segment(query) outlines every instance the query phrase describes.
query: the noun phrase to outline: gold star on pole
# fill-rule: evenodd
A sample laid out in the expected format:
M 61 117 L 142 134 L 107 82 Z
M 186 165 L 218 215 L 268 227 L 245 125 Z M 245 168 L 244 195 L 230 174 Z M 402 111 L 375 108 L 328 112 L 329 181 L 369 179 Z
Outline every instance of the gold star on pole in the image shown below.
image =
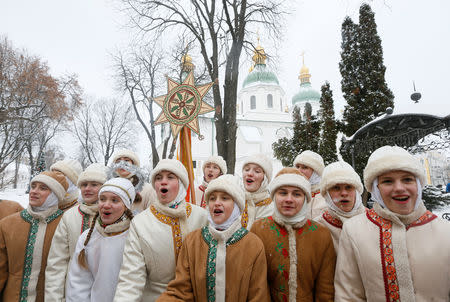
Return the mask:
M 199 135 L 200 135 L 198 116 L 210 112 L 215 111 L 213 107 L 203 101 L 203 98 L 214 83 L 214 82 L 195 87 L 194 76 L 192 70 L 181 84 L 168 77 L 168 93 L 164 95 L 155 98 L 154 101 L 163 109 L 155 121 L 155 125 L 170 122 L 172 131 L 174 137 L 178 134 L 183 127 L 186 126 Z

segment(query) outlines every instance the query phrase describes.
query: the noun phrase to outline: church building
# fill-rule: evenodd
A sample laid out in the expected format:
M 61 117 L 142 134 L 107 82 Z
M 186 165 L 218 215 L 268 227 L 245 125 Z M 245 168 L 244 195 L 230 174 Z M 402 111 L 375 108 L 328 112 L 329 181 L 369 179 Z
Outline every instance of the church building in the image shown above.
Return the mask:
M 290 100 L 279 82 L 277 75 L 266 65 L 267 57 L 264 48 L 258 43 L 252 57 L 253 62 L 248 74 L 243 81 L 239 91 L 236 106 L 237 114 L 236 165 L 235 171 L 237 175 L 241 175 L 242 163 L 247 157 L 257 153 L 262 153 L 273 160 L 273 168 L 274 174 L 283 167 L 281 162 L 273 157 L 272 143 L 283 137 L 291 137 L 293 128 L 292 115 L 293 105 L 300 107 L 302 115 L 306 107 L 311 106 L 313 114 L 317 113 L 319 106 L 320 94 L 311 87 L 309 69 L 303 64 L 299 75 L 300 83 L 299 92 Z M 195 171 L 195 181 L 198 185 L 202 180 L 202 172 L 201 168 L 205 160 L 212 155 L 217 155 L 217 148 L 215 138 L 214 112 L 198 116 L 201 137 L 192 131 L 192 153 Z M 193 69 L 192 59 L 188 54 L 182 57 L 182 65 L 183 71 L 188 72 Z M 167 123 L 162 128 L 166 128 L 165 132 L 170 131 Z M 157 150 L 161 153 L 162 146 Z

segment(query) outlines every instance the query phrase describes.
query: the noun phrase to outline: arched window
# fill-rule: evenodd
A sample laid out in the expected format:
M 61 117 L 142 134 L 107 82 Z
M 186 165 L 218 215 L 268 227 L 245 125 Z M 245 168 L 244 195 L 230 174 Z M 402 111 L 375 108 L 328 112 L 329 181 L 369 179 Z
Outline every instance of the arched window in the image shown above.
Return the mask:
M 272 94 L 268 94 L 267 97 L 267 108 L 273 108 L 273 98 Z
M 256 98 L 253 94 L 250 98 L 250 109 L 256 109 Z

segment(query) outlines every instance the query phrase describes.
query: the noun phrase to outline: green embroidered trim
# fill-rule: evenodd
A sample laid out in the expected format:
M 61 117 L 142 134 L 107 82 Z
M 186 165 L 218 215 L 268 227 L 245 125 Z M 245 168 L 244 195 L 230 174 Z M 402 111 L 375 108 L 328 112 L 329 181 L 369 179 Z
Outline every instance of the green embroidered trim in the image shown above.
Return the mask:
M 206 267 L 206 280 L 207 298 L 208 302 L 215 302 L 215 287 L 216 267 L 216 263 L 217 249 L 218 241 L 213 239 L 208 229 L 208 225 L 202 228 L 202 235 L 205 241 L 209 245 Z
M 30 229 L 26 246 L 24 263 L 23 274 L 21 285 L 20 295 L 19 296 L 20 302 L 26 302 L 28 295 L 28 288 L 32 267 L 33 256 L 34 246 L 36 239 L 36 234 L 38 230 L 39 226 L 38 227 L 39 221 L 31 216 L 25 208 L 20 214 L 23 219 L 30 224 Z M 48 223 L 52 221 L 62 214 L 63 214 L 63 211 L 58 209 L 56 212 L 45 219 L 45 222 Z
M 212 238 L 212 236 L 209 231 L 208 226 L 202 227 L 202 235 L 205 241 L 209 247 L 207 260 L 206 271 L 206 278 L 207 298 L 209 302 L 212 302 L 216 300 L 215 293 L 216 266 L 216 262 L 218 241 Z M 234 233 L 226 242 L 226 247 L 227 247 L 240 241 L 249 231 L 246 228 L 242 227 Z
M 45 220 L 47 224 L 54 220 L 65 212 L 61 211 L 63 210 L 58 209 L 55 213 L 47 217 Z
M 227 246 L 237 243 L 239 241 L 249 232 L 246 228 L 242 227 L 238 230 L 227 240 L 226 245 Z
M 81 231 L 80 235 L 81 234 L 90 227 L 89 222 L 90 215 L 86 214 L 82 211 L 81 210 L 79 206 L 78 209 L 78 210 L 82 217 L 82 222 Z

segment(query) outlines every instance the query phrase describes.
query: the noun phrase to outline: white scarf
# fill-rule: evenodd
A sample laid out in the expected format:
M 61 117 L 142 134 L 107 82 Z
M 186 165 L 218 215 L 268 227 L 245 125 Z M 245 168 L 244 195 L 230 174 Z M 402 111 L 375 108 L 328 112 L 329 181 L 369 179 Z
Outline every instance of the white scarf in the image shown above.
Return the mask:
M 177 195 L 174 200 L 168 203 L 167 206 L 171 208 L 176 208 L 186 197 L 187 191 L 183 184 L 182 184 L 181 180 L 178 180 L 179 184 L 178 194 Z
M 202 185 L 205 189 L 205 191 L 209 183 L 204 179 L 202 182 Z
M 384 202 L 380 192 L 378 188 L 378 178 L 376 177 L 373 182 L 372 186 L 371 199 L 376 202 L 381 206 L 384 208 L 388 208 L 387 207 Z M 421 183 L 418 177 L 415 177 L 417 186 L 417 198 L 415 202 L 414 210 L 418 210 L 417 209 L 422 202 L 422 188 Z
M 32 205 L 31 207 L 34 212 L 42 212 L 47 210 L 58 205 L 58 201 L 59 201 L 55 193 L 51 192 L 50 195 L 49 195 L 41 206 L 33 207 Z
M 320 183 L 321 179 L 321 178 L 314 170 L 311 176 L 310 175 L 309 181 L 311 185 L 311 186 L 318 185 Z
M 357 190 L 355 193 L 355 202 L 353 207 L 350 212 L 346 212 L 339 208 L 336 204 L 332 199 L 328 191 L 327 192 L 325 196 L 324 195 L 325 200 L 330 208 L 338 214 L 343 216 L 346 217 L 350 217 L 354 216 L 354 214 L 358 212 L 359 208 L 364 205 L 362 205 L 362 199 L 361 195 Z
M 78 188 L 66 175 L 66 181 L 68 182 L 69 186 L 67 190 L 66 195 L 77 196 L 78 196 L 79 193 Z
M 211 214 L 208 210 L 208 219 L 209 223 L 214 229 L 223 231 L 228 229 L 236 220 L 240 218 L 241 212 L 239 208 L 236 203 L 234 203 L 234 207 L 232 212 L 230 216 L 226 221 L 221 224 L 216 224 L 213 220 L 211 216 Z
M 98 211 L 98 201 L 95 202 L 91 204 L 86 203 L 82 197 L 80 192 L 80 195 L 78 199 L 79 207 L 82 212 L 91 216 L 94 216 Z

